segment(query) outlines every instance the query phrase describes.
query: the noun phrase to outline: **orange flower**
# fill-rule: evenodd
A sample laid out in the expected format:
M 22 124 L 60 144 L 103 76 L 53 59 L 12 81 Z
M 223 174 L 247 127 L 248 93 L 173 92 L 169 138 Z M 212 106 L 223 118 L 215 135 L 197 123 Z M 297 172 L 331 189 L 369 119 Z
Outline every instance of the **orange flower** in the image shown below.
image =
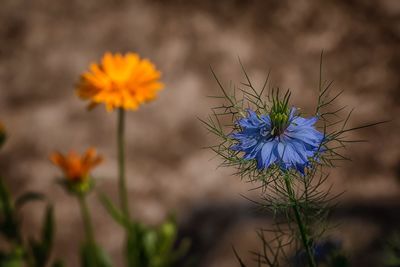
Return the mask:
M 103 57 L 100 64 L 91 63 L 90 70 L 82 75 L 76 90 L 79 97 L 90 102 L 89 109 L 103 102 L 109 112 L 117 108 L 136 110 L 140 104 L 150 101 L 156 98 L 156 93 L 163 88 L 163 84 L 159 82 L 161 74 L 149 60 L 140 58 L 138 54 L 134 53 L 127 53 L 126 55 L 106 53 Z
M 52 154 L 50 158 L 53 163 L 61 169 L 64 173 L 66 179 L 72 182 L 83 182 L 88 179 L 90 170 L 94 168 L 97 165 L 102 162 L 102 157 L 97 154 L 95 148 L 89 148 L 84 155 L 80 156 L 76 152 L 72 151 L 65 156 L 57 152 Z

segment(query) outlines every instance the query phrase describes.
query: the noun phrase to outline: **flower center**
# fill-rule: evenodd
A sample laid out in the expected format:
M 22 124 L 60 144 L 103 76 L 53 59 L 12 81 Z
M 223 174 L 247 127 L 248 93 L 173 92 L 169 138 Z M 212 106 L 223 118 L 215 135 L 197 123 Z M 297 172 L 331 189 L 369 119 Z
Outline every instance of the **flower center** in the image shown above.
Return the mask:
M 282 134 L 284 132 L 288 125 L 288 121 L 289 117 L 287 114 L 280 113 L 276 114 L 272 114 L 271 112 L 270 117 L 271 117 L 272 129 L 271 134 L 274 136 L 278 136 Z
M 284 98 L 280 100 L 278 94 L 274 100 L 273 98 L 273 104 L 269 115 L 271 120 L 271 134 L 274 136 L 278 136 L 284 133 L 289 124 L 289 116 L 290 110 L 288 106 L 288 103 L 290 95 L 286 94 Z

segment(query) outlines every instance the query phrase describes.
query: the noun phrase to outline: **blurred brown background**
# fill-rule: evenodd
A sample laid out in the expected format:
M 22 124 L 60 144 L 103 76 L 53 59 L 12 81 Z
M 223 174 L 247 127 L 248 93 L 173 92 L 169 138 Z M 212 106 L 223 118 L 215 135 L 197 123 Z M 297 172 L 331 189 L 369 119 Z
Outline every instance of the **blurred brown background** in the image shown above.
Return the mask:
M 194 242 L 192 254 L 199 257 L 202 267 L 227 267 L 238 266 L 231 250 L 231 244 L 250 260 L 248 252 L 260 246 L 253 229 L 269 225 L 270 217 L 257 214 L 253 206 L 239 194 L 256 197 L 257 192 L 248 192 L 251 186 L 230 175 L 234 170 L 216 169 L 220 161 L 202 147 L 212 144 L 214 138 L 208 134 L 196 117 L 204 118 L 217 103 L 205 96 L 217 93 L 218 88 L 209 71 L 210 64 L 225 84 L 238 83 L 244 78 L 237 60 L 239 56 L 256 84 L 261 84 L 268 70 L 272 69 L 272 84 L 293 90 L 293 101 L 307 111 L 313 111 L 318 81 L 319 57 L 321 50 L 325 51 L 325 78 L 335 80 L 334 88 L 346 90 L 338 104 L 357 108 L 349 124 L 355 126 L 361 123 L 390 119 L 390 123 L 358 132 L 354 136 L 371 142 L 351 146 L 347 153 L 354 161 L 332 172 L 331 180 L 335 185 L 335 192 L 346 191 L 332 220 L 341 224 L 332 234 L 343 240 L 344 247 L 353 258 L 356 266 L 376 266 L 382 241 L 393 229 L 400 228 L 400 150 L 400 120 L 396 118 L 400 111 L 400 1 L 393 0 L 357 1 L 254 1 L 236 0 L 203 1 L 157 0 L 150 1 L 72 0 L 49 1 L 41 0 L 1 0 L 0 8 L 0 118 L 6 126 L 10 137 L 0 156 L 0 167 L 16 195 L 28 190 L 44 191 L 55 204 L 58 225 L 56 254 L 63 258 L 72 266 L 78 266 L 77 253 L 82 234 L 77 202 L 53 182 L 60 172 L 49 163 L 48 156 L 54 150 L 84 149 L 94 145 L 106 158 L 106 162 L 96 170 L 99 191 L 105 191 L 117 201 L 115 134 L 116 113 L 107 113 L 102 106 L 91 112 L 85 110 L 85 104 L 74 95 L 74 84 L 90 62 L 98 61 L 105 51 L 120 52 L 134 51 L 153 60 L 162 72 L 166 88 L 157 100 L 128 115 L 127 144 L 129 185 L 131 206 L 136 217 L 150 224 L 157 224 L 171 211 L 175 212 L 184 233 L 192 237 Z M 112 255 L 117 266 L 122 266 L 121 255 L 122 233 L 116 224 L 109 219 L 93 193 L 90 202 L 99 240 Z M 24 210 L 26 233 L 34 233 L 39 225 L 44 204 L 32 204 Z

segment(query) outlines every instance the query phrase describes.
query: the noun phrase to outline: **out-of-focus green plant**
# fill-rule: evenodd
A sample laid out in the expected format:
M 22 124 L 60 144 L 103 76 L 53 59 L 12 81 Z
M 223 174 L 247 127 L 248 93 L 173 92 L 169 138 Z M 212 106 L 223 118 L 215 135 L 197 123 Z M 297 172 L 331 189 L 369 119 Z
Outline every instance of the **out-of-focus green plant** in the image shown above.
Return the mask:
M 186 252 L 188 245 L 187 241 L 182 242 L 178 248 L 175 248 L 177 227 L 174 220 L 168 219 L 158 227 L 153 228 L 140 223 L 131 218 L 129 204 L 126 175 L 125 152 L 125 123 L 126 111 L 138 109 L 141 105 L 155 99 L 158 91 L 162 89 L 164 85 L 159 81 L 161 74 L 148 59 L 142 59 L 137 53 L 116 54 L 106 53 L 100 63 L 91 64 L 90 70 L 82 74 L 76 89 L 77 95 L 84 100 L 90 100 L 89 109 L 101 104 L 105 105 L 107 112 L 117 110 L 116 144 L 118 157 L 118 184 L 119 208 L 117 209 L 105 196 L 101 197 L 103 204 L 115 220 L 123 226 L 126 234 L 125 244 L 126 262 L 129 267 L 161 267 L 172 266 Z
M 175 219 L 171 216 L 159 226 L 151 227 L 132 220 L 126 217 L 123 212 L 113 205 L 111 201 L 104 195 L 100 195 L 101 201 L 113 219 L 125 229 L 127 233 L 126 248 L 125 254 L 127 263 L 129 267 L 172 267 L 184 256 L 185 256 L 190 246 L 190 239 L 184 239 L 178 244 L 177 235 L 178 229 Z
M 125 251 L 126 263 L 128 267 L 171 267 L 175 265 L 177 261 L 185 255 L 188 250 L 190 243 L 188 240 L 183 240 L 178 247 L 175 247 L 177 240 L 177 226 L 175 220 L 171 219 L 167 220 L 158 227 L 153 228 L 145 225 L 132 219 L 130 213 L 128 196 L 126 187 L 125 170 L 125 138 L 124 134 L 125 124 L 125 110 L 121 108 L 118 111 L 117 145 L 119 168 L 119 181 L 120 209 L 114 206 L 111 202 L 105 195 L 101 195 L 101 200 L 106 209 L 115 221 L 117 221 L 125 230 L 126 236 Z
M 383 255 L 383 260 L 384 266 L 391 267 L 399 267 L 400 265 L 400 236 L 399 232 L 395 232 L 389 239 L 386 245 Z
M 49 261 L 52 251 L 55 227 L 54 220 L 53 207 L 49 204 L 46 209 L 44 216 L 41 236 L 40 239 L 28 238 L 28 241 L 23 240 L 21 230 L 21 223 L 22 223 L 18 214 L 20 210 L 24 205 L 33 201 L 44 200 L 44 196 L 41 194 L 33 192 L 28 192 L 23 194 L 14 201 L 11 196 L 8 189 L 5 185 L 3 178 L 0 178 L 0 205 L 1 209 L 0 232 L 6 239 L 8 242 L 8 249 L 0 252 L 0 266 L 9 267 L 27 266 L 32 267 L 42 267 L 49 263 Z
M 49 260 L 52 246 L 53 246 L 53 239 L 55 225 L 54 222 L 54 218 L 53 207 L 50 205 L 48 205 L 44 216 L 43 223 L 42 231 L 40 241 L 32 238 L 29 240 L 30 248 L 32 257 L 32 262 L 33 262 L 32 266 L 38 266 L 36 267 L 46 266 L 46 264 Z
M 39 239 L 30 237 L 25 240 L 22 235 L 21 226 L 22 222 L 19 214 L 21 209 L 27 204 L 34 201 L 42 201 L 46 199 L 43 194 L 35 192 L 25 192 L 14 200 L 11 195 L 9 190 L 5 184 L 3 177 L 0 176 L 0 234 L 5 238 L 8 243 L 6 249 L 0 251 L 0 267 L 18 267 L 22 266 L 35 267 L 40 267 L 49 266 L 52 252 L 55 228 L 53 208 L 52 204 L 47 205 L 43 220 L 41 234 Z M 7 136 L 4 125 L 0 122 L 0 149 L 6 140 Z M 63 267 L 63 262 L 57 258 L 51 267 Z
M 101 197 L 102 202 L 109 213 L 124 229 L 126 234 L 125 254 L 128 267 L 174 267 L 188 251 L 190 241 L 185 239 L 178 243 L 177 224 L 173 218 L 169 218 L 158 226 L 152 227 L 143 224 L 131 218 L 130 213 L 125 171 L 125 110 L 136 110 L 139 106 L 156 98 L 157 92 L 163 88 L 163 84 L 159 81 L 161 74 L 149 60 L 140 58 L 136 53 L 127 53 L 126 55 L 106 53 L 100 64 L 92 64 L 89 71 L 82 75 L 76 89 L 77 95 L 85 100 L 90 100 L 90 109 L 101 103 L 105 104 L 108 111 L 118 110 L 117 142 L 118 164 L 119 205 L 117 209 L 105 196 Z M 91 169 L 101 162 L 102 158 L 96 155 L 95 149 L 88 149 L 84 155 L 79 155 L 74 152 L 64 155 L 55 152 L 51 157 L 52 162 L 62 170 L 63 176 L 60 183 L 66 191 L 78 200 L 84 225 L 85 239 L 80 251 L 82 267 L 112 267 L 111 261 L 108 256 L 97 243 L 86 198 L 95 186 L 95 182 L 90 173 Z M 34 239 L 24 242 L 20 230 L 20 223 L 16 215 L 16 209 L 23 204 L 42 196 L 31 193 L 23 196 L 14 203 L 5 187 L 1 183 L 0 188 L 0 203 L 3 216 L 0 229 L 6 238 L 10 240 L 10 250 L 0 254 L 0 267 L 20 267 L 26 261 L 29 267 L 43 267 L 48 266 L 53 243 L 54 223 L 52 206 L 48 206 L 43 223 L 42 234 L 39 240 Z M 6 138 L 4 128 L 0 123 L 0 147 Z M 51 267 L 62 267 L 64 263 L 56 260 Z
M 64 174 L 60 181 L 60 183 L 64 189 L 78 200 L 84 225 L 84 229 L 86 237 L 84 242 L 81 247 L 81 263 L 82 267 L 110 267 L 112 266 L 110 258 L 96 242 L 94 231 L 88 206 L 86 200 L 87 196 L 94 187 L 95 182 L 90 173 L 91 169 L 97 165 L 102 161 L 102 157 L 97 154 L 95 148 L 89 148 L 84 155 L 79 155 L 72 151 L 66 155 L 59 153 L 53 153 L 51 156 L 51 161 L 62 170 Z

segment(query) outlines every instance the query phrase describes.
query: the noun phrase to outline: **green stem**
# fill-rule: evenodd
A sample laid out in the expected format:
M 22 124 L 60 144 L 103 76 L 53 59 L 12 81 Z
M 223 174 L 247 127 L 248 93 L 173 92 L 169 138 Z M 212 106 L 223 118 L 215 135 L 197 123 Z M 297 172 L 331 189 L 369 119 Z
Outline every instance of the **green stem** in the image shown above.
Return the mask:
M 119 178 L 119 188 L 120 204 L 122 211 L 127 218 L 130 218 L 129 211 L 128 200 L 127 193 L 125 175 L 125 142 L 124 138 L 125 120 L 125 112 L 123 108 L 119 108 L 118 113 L 118 130 L 117 134 L 118 156 Z
M 285 177 L 285 181 L 286 187 L 289 195 L 289 199 L 292 205 L 293 210 L 295 217 L 295 219 L 299 229 L 301 237 L 301 240 L 306 251 L 306 253 L 308 261 L 310 267 L 316 267 L 315 259 L 314 258 L 310 244 L 310 242 L 305 225 L 301 218 L 301 215 L 299 209 L 297 200 L 291 184 L 290 178 L 286 173 Z
M 87 208 L 86 197 L 83 195 L 79 195 L 78 198 L 81 211 L 81 213 L 85 229 L 86 238 L 87 240 L 86 241 L 91 244 L 95 244 L 94 232 L 93 229 L 90 215 L 88 207 Z

